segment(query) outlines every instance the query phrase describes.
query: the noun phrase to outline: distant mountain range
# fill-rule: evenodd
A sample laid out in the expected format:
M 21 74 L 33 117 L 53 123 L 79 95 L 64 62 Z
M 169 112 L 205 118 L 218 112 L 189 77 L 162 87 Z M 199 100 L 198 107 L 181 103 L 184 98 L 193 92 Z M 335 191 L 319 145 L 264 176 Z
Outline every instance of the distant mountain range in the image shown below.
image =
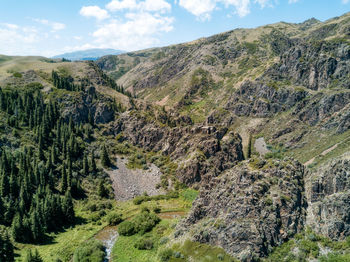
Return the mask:
M 96 60 L 103 56 L 108 55 L 118 55 L 124 53 L 124 51 L 112 49 L 89 49 L 87 50 L 78 51 L 67 53 L 62 54 L 52 57 L 55 58 L 63 58 L 68 59 L 73 61 L 82 60 Z

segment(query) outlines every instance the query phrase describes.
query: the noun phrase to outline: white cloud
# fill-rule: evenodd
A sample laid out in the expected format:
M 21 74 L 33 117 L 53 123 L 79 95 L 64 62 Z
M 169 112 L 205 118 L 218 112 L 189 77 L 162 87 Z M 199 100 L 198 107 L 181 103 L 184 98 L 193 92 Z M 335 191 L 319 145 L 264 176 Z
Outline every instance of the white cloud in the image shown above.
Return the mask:
M 147 0 L 139 2 L 137 2 L 134 0 L 114 0 L 112 1 L 106 5 L 106 8 L 111 11 L 115 11 L 128 10 L 134 11 L 136 10 L 144 12 L 167 12 L 171 10 L 171 6 L 167 1 L 163 0 Z
M 80 13 L 82 16 L 89 17 L 94 17 L 99 20 L 103 20 L 109 18 L 109 14 L 108 13 L 105 9 L 101 9 L 100 7 L 96 6 L 83 6 L 80 11 Z
M 172 25 L 174 20 L 172 17 L 162 16 L 159 14 L 152 14 L 145 12 L 142 13 L 129 13 L 125 15 L 125 21 L 117 20 L 112 20 L 108 23 L 101 25 L 99 29 L 92 34 L 95 39 L 95 42 L 97 46 L 102 48 L 111 47 L 124 50 L 135 50 L 150 47 L 158 42 L 157 36 L 162 33 L 169 32 L 174 29 Z
M 290 4 L 296 3 L 300 0 L 288 0 L 289 5 Z
M 164 14 L 171 11 L 171 5 L 165 0 L 112 0 L 106 5 L 105 10 L 97 6 L 84 7 L 80 10 L 80 14 L 84 16 L 96 16 L 97 10 L 104 10 L 108 17 L 102 16 L 96 24 L 97 29 L 90 34 L 94 39 L 87 45 L 83 45 L 71 47 L 67 47 L 67 49 L 74 50 L 86 48 L 112 48 L 130 51 L 133 50 L 146 48 L 156 44 L 159 42 L 158 38 L 161 34 L 169 32 L 173 29 L 174 18 Z M 100 21 L 104 19 L 106 21 Z
M 66 25 L 62 23 L 54 22 L 52 22 L 46 19 L 33 19 L 34 21 L 43 25 L 45 25 L 51 27 L 52 32 L 60 31 L 61 30 L 65 29 Z
M 178 4 L 194 15 L 200 18 L 205 19 L 209 19 L 210 17 L 210 13 L 215 9 L 216 5 L 216 1 L 214 0 L 180 0 Z
M 270 0 L 213 0 L 179 0 L 179 5 L 184 8 L 191 13 L 201 20 L 207 20 L 211 18 L 211 14 L 214 10 L 219 9 L 222 4 L 226 9 L 233 7 L 233 12 L 239 16 L 244 17 L 250 13 L 250 8 L 251 4 L 259 4 L 263 8 L 269 4 L 270 4 Z
M 23 50 L 29 53 L 36 48 L 34 44 L 39 42 L 40 38 L 39 33 L 37 29 L 33 27 L 21 27 L 17 25 L 11 24 L 0 24 L 0 49 L 2 54 L 14 55 L 19 54 L 23 54 Z
M 117 11 L 125 9 L 137 9 L 138 5 L 135 0 L 125 0 L 117 1 L 119 0 L 114 0 L 112 1 L 106 5 L 106 8 L 111 11 Z
M 55 22 L 51 24 L 53 31 L 57 31 L 62 30 L 65 28 L 65 24 Z
M 3 23 L 1 24 L 9 29 L 17 29 L 20 27 L 18 25 L 14 24 L 7 23 Z
M 345 4 L 349 3 L 350 1 L 350 0 L 342 0 L 342 3 Z

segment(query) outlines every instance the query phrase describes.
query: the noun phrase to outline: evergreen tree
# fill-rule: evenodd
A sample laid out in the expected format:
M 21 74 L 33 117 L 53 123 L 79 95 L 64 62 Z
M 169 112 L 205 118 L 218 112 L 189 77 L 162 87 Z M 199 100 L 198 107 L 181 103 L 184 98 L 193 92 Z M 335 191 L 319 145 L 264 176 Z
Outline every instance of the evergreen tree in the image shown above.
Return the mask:
M 3 233 L 5 234 L 0 234 L 0 261 L 3 262 L 13 262 L 14 260 L 14 248 L 7 233 Z
M 61 190 L 62 192 L 66 192 L 67 190 L 67 175 L 66 168 L 65 164 L 62 165 L 61 180 Z
M 24 262 L 43 262 L 43 261 L 38 251 L 39 250 L 35 250 L 33 254 L 31 250 L 27 250 L 26 257 L 25 255 Z
M 98 186 L 98 194 L 101 198 L 105 198 L 108 197 L 108 192 L 106 188 L 105 189 L 104 181 L 102 180 L 100 180 Z
M 0 195 L 0 224 L 4 224 L 4 217 L 5 209 L 4 204 Z
M 84 152 L 83 161 L 83 174 L 84 176 L 88 176 L 89 172 L 89 168 L 87 156 Z
M 62 205 L 62 209 L 66 223 L 68 223 L 69 224 L 74 222 L 75 216 L 73 204 L 73 201 L 70 193 L 68 191 L 65 195 Z
M 96 173 L 97 170 L 95 158 L 95 154 L 94 151 L 92 151 L 91 156 L 91 166 L 90 168 L 92 173 Z
M 109 167 L 111 166 L 111 162 L 106 148 L 104 144 L 101 150 L 101 165 L 104 167 Z
M 33 210 L 35 211 L 32 211 L 30 220 L 31 224 L 31 228 L 32 238 L 35 242 L 42 240 L 43 235 L 44 235 L 42 226 L 40 222 L 40 219 L 39 214 L 37 209 Z
M 251 152 L 252 148 L 252 137 L 250 133 L 249 138 L 247 152 L 247 158 L 251 158 L 251 156 L 252 150 Z

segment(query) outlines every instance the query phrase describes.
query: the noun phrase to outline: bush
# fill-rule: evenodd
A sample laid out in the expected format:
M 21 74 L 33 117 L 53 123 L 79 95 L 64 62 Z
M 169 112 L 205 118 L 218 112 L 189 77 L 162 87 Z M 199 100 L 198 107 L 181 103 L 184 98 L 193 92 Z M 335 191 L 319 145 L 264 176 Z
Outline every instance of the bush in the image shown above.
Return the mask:
M 113 212 L 108 215 L 107 220 L 108 224 L 112 226 L 115 226 L 119 224 L 123 221 L 122 216 L 122 215 L 118 213 Z
M 133 235 L 137 233 L 143 234 L 150 231 L 160 222 L 160 218 L 155 214 L 148 211 L 146 211 L 141 213 L 135 217 L 130 221 L 125 221 L 120 224 L 118 228 L 118 233 L 121 235 L 125 236 L 129 236 Z
M 159 252 L 158 256 L 161 262 L 165 262 L 169 261 L 173 254 L 173 251 L 171 249 L 167 248 L 168 249 L 165 249 Z
M 139 239 L 135 242 L 134 247 L 140 250 L 151 250 L 153 248 L 154 244 L 154 243 L 153 239 L 149 238 L 148 238 L 143 237 Z
M 78 248 L 76 250 L 74 253 L 73 258 L 73 262 L 103 262 L 106 255 L 105 249 L 101 242 L 97 240 L 93 239 L 90 240 L 84 243 Z
M 152 230 L 160 221 L 160 219 L 156 214 L 147 212 L 142 212 L 142 213 L 135 217 L 133 220 L 135 227 L 135 231 L 139 233 L 143 234 Z
M 147 195 L 137 196 L 133 199 L 133 203 L 136 205 L 139 205 L 143 203 L 144 202 L 155 200 L 168 200 L 174 198 L 179 198 L 179 193 L 176 191 L 169 191 L 166 195 L 162 195 L 150 196 Z
M 130 236 L 136 233 L 135 230 L 135 224 L 133 222 L 127 221 L 121 222 L 118 228 L 118 233 L 123 236 Z
M 153 208 L 154 213 L 158 213 L 157 214 L 161 212 L 161 208 L 158 206 L 157 206 Z

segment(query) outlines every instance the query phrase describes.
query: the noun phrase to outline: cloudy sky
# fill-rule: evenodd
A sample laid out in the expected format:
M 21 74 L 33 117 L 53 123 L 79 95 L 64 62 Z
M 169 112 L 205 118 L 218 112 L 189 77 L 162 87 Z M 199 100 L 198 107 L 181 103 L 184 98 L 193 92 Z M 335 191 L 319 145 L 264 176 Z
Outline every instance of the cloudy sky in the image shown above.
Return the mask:
M 350 0 L 49 0 L 1 0 L 0 17 L 0 54 L 13 55 L 36 55 L 51 56 L 65 52 L 94 48 L 111 48 L 129 51 L 184 42 L 238 28 L 248 28 L 281 21 L 297 23 L 313 17 L 323 21 L 350 11 Z

